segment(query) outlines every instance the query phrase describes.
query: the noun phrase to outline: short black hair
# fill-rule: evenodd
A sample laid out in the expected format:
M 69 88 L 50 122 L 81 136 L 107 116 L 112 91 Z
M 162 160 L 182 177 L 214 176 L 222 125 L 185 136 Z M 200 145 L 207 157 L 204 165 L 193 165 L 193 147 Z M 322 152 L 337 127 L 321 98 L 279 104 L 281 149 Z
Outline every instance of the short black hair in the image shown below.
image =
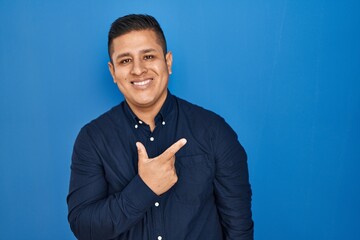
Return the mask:
M 165 56 L 167 52 L 167 46 L 165 37 L 160 25 L 156 19 L 152 16 L 144 14 L 130 14 L 125 16 L 124 16 L 117 19 L 113 22 L 109 31 L 108 38 L 108 52 L 110 60 L 112 63 L 111 55 L 113 51 L 113 46 L 112 44 L 114 39 L 120 36 L 128 33 L 132 31 L 151 30 L 156 34 L 160 45 L 161 45 Z

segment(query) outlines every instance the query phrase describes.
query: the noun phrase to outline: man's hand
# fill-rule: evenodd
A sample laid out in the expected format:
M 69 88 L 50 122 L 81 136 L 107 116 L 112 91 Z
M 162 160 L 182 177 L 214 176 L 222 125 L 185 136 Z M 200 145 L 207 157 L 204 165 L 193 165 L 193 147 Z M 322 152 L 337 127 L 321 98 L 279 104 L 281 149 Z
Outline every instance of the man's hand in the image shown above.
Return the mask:
M 160 195 L 167 191 L 176 183 L 178 179 L 175 168 L 175 154 L 187 143 L 186 139 L 182 138 L 175 143 L 166 150 L 160 155 L 154 158 L 149 159 L 145 148 L 143 144 L 139 142 L 136 143 L 137 148 L 138 152 L 138 173 L 141 178 L 145 183 L 155 194 Z

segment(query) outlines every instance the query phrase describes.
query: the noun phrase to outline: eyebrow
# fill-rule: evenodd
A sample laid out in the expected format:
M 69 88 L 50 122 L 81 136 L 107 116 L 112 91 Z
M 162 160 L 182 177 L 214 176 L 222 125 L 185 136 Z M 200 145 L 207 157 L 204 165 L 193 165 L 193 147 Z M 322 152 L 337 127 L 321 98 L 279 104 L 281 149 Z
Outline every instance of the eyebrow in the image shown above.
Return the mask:
M 144 54 L 152 52 L 156 52 L 156 49 L 152 48 L 148 48 L 150 49 L 144 49 L 139 52 L 142 54 Z M 116 56 L 116 60 L 120 58 L 129 56 L 132 55 L 128 52 L 127 52 L 120 54 Z

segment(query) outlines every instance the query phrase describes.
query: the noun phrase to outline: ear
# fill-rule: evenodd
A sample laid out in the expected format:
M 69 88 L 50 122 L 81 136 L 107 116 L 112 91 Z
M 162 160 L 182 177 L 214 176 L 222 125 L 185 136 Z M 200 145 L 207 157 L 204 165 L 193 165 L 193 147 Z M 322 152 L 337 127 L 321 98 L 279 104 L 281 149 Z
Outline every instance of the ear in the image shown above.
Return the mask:
M 116 83 L 115 78 L 115 69 L 113 63 L 112 64 L 109 60 L 108 65 L 109 71 L 113 79 L 114 83 Z
M 172 52 L 169 51 L 169 53 L 168 51 L 165 57 L 166 57 L 166 65 L 167 63 L 168 73 L 171 74 L 172 74 L 172 64 L 173 60 L 172 56 Z

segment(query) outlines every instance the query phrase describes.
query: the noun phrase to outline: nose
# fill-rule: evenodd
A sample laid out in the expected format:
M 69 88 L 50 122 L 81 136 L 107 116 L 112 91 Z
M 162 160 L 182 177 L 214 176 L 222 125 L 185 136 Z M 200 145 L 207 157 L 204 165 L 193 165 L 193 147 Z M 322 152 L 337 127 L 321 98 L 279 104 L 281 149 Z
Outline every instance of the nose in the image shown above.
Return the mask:
M 137 60 L 133 60 L 133 65 L 131 70 L 131 74 L 138 75 L 140 75 L 146 72 L 147 70 L 145 64 L 141 61 Z

